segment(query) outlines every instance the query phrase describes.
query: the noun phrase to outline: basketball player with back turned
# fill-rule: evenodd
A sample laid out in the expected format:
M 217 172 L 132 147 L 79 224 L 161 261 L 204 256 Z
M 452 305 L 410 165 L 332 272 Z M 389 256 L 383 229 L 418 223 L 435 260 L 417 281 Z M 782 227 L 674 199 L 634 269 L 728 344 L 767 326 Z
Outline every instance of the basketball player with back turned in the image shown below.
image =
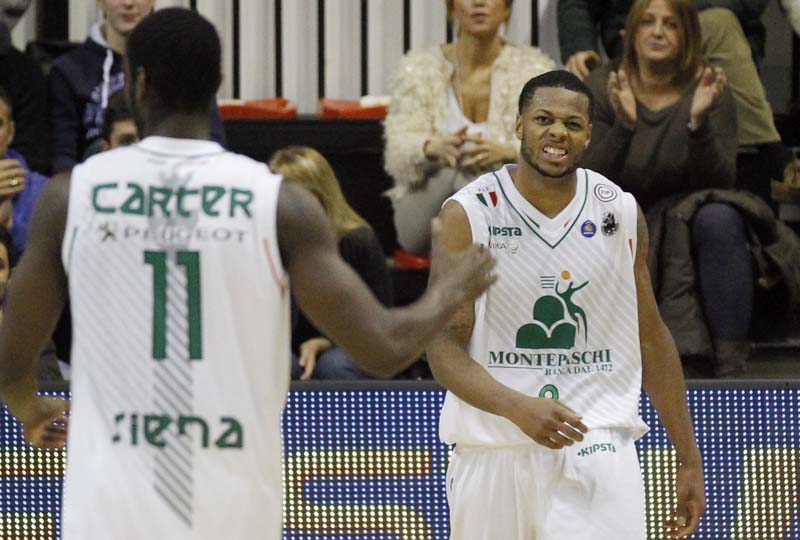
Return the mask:
M 224 150 L 209 139 L 208 106 L 221 80 L 219 39 L 212 25 L 193 11 L 171 8 L 150 14 L 133 30 L 128 43 L 128 90 L 144 139 L 139 143 L 95 156 L 66 175 L 48 183 L 32 225 L 30 247 L 14 278 L 6 317 L 0 332 L 0 398 L 22 423 L 27 440 L 42 447 L 63 445 L 66 429 L 58 422 L 64 403 L 34 395 L 38 352 L 50 334 L 69 290 L 74 325 L 71 414 L 62 524 L 62 539 L 280 539 L 282 521 L 280 416 L 289 385 L 290 288 L 312 322 L 348 350 L 364 370 L 384 377 L 400 371 L 413 361 L 461 304 L 478 296 L 494 281 L 492 257 L 478 248 L 454 255 L 441 248 L 434 222 L 433 286 L 414 306 L 395 310 L 384 309 L 338 254 L 335 238 L 315 197 L 270 173 L 265 165 Z
M 428 356 L 436 379 L 449 390 L 441 413 L 440 436 L 456 448 L 446 476 L 452 540 L 645 540 L 644 492 L 634 441 L 648 430 L 637 413 L 642 384 L 658 411 L 678 454 L 677 509 L 666 523 L 668 536 L 684 536 L 695 531 L 705 506 L 701 459 L 688 410 L 680 362 L 672 339 L 657 311 L 647 267 L 648 236 L 645 221 L 633 197 L 599 174 L 576 167 L 591 138 L 592 97 L 586 86 L 567 71 L 553 71 L 530 80 L 521 92 L 516 130 L 522 142 L 518 163 L 484 175 L 455 194 L 440 211 L 445 242 L 452 250 L 467 249 L 478 243 L 489 247 L 497 259 L 498 283 L 476 301 L 467 301 L 430 348 Z

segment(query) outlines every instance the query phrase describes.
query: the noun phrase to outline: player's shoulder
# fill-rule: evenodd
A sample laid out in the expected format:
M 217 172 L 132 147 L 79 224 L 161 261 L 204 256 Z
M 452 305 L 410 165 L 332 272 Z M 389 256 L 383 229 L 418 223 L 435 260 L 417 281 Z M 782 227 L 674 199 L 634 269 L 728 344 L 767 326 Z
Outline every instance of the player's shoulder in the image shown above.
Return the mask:
M 505 167 L 495 171 L 487 172 L 458 190 L 451 198 L 467 208 L 475 207 L 478 208 L 492 208 L 498 205 L 501 188 L 501 177 L 508 174 Z
M 576 172 L 579 183 L 585 180 L 589 197 L 600 203 L 611 203 L 617 201 L 632 200 L 633 196 L 604 175 L 590 169 L 579 168 Z

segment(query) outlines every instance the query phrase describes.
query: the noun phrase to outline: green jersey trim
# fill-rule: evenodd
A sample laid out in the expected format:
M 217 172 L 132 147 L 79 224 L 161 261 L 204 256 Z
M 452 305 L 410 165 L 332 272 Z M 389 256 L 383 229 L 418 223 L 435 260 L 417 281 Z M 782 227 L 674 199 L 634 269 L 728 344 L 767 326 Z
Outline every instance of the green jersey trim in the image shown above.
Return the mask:
M 506 193 L 501 181 L 499 177 L 494 173 L 496 179 L 502 194 L 508 204 L 531 231 L 537 237 L 549 247 L 554 250 L 569 234 L 579 219 L 586 205 L 588 198 L 588 173 L 584 170 L 585 181 L 584 198 L 580 209 L 567 229 L 561 237 L 553 244 L 543 237 L 529 222 L 530 220 L 538 229 L 539 225 L 535 221 L 516 208 Z
M 144 153 L 160 157 L 173 158 L 196 159 L 206 158 L 223 154 L 227 154 L 232 152 L 225 150 L 216 151 L 208 153 L 196 154 L 186 154 L 163 152 L 153 150 L 141 147 L 137 145 L 131 145 L 131 148 L 135 149 Z

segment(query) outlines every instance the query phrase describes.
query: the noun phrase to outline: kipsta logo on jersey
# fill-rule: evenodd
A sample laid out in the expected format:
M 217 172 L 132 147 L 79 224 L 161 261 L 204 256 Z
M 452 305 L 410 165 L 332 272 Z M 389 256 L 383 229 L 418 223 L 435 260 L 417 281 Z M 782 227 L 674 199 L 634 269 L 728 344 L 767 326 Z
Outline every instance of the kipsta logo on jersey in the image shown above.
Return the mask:
M 618 229 L 618 222 L 613 212 L 607 212 L 603 214 L 601 229 L 604 235 L 610 236 L 616 233 Z
M 586 220 L 581 227 L 581 233 L 584 237 L 588 238 L 592 238 L 596 233 L 596 225 L 590 220 Z
M 480 188 L 476 194 L 477 199 L 485 206 L 490 207 L 496 207 L 498 203 L 498 199 L 496 190 L 491 187 L 484 187 Z
M 607 185 L 603 184 L 599 184 L 595 186 L 594 193 L 597 199 L 603 202 L 611 202 L 617 198 L 617 190 Z
M 519 328 L 516 335 L 516 347 L 528 349 L 570 349 L 574 347 L 577 333 L 583 328 L 584 342 L 588 341 L 588 327 L 584 310 L 573 302 L 572 298 L 574 294 L 588 285 L 588 281 L 576 287 L 571 280 L 564 291 L 560 291 L 558 282 L 551 276 L 542 276 L 542 288 L 554 288 L 556 295 L 546 295 L 537 299 L 533 307 L 533 323 L 526 324 Z M 565 281 L 572 279 L 570 273 L 565 270 L 561 274 L 561 279 Z

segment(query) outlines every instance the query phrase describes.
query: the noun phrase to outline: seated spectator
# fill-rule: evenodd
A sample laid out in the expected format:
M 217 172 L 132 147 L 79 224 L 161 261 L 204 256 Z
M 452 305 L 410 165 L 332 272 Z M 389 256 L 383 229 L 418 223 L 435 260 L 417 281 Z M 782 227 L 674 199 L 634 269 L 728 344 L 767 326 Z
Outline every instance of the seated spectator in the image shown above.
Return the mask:
M 717 376 L 729 376 L 743 371 L 749 351 L 748 336 L 754 295 L 753 266 L 749 244 L 759 233 L 761 246 L 781 241 L 774 236 L 791 233 L 776 220 L 765 203 L 752 195 L 726 190 L 734 185 L 737 147 L 735 106 L 722 69 L 704 65 L 701 50 L 700 21 L 692 0 L 634 0 L 625 27 L 624 53 L 622 59 L 598 68 L 589 75 L 586 82 L 597 99 L 591 144 L 581 165 L 600 172 L 634 194 L 646 212 L 651 240 L 651 275 L 664 320 L 672 332 L 682 355 L 714 356 Z M 782 249 L 774 266 L 784 269 L 796 268 L 800 261 L 797 249 Z M 787 270 L 785 276 L 788 290 L 800 288 Z M 796 239 L 784 238 L 790 246 L 797 246 Z
M 120 92 L 111 98 L 109 105 L 104 115 L 104 121 L 101 137 L 103 141 L 103 150 L 109 150 L 133 144 L 139 141 L 138 130 L 133 114 L 128 107 L 125 99 L 124 92 Z
M 28 8 L 31 0 L 0 0 L 0 86 L 4 87 L 14 104 L 13 119 L 17 127 L 16 134 L 11 148 L 23 156 L 32 169 L 45 174 L 49 172 L 49 129 L 47 117 L 47 93 L 45 80 L 40 68 L 32 58 L 24 54 L 12 45 L 10 33 Z
M 16 249 L 20 252 L 24 251 L 26 245 L 28 225 L 37 199 L 48 178 L 30 170 L 23 156 L 10 148 L 14 140 L 16 132 L 16 123 L 13 119 L 13 105 L 7 92 L 0 86 L 0 198 L 11 204 L 11 214 L 8 220 L 1 223 L 11 230 Z
M 455 42 L 406 54 L 393 77 L 393 94 L 385 124 L 385 165 L 396 186 L 387 193 L 392 199 L 399 243 L 405 250 L 425 254 L 430 248 L 430 220 L 437 215 L 442 203 L 456 191 L 483 173 L 516 159 L 519 143 L 514 134 L 518 94 L 526 81 L 556 66 L 540 49 L 507 43 L 500 34 L 501 27 L 511 16 L 512 0 L 488 0 L 480 3 L 469 0 L 447 0 L 448 15 L 457 22 L 458 31 Z
M 743 0 L 735 2 L 727 0 L 697 0 L 701 33 L 700 45 L 706 61 L 712 66 L 721 67 L 726 75 L 728 87 L 733 95 L 738 121 L 738 144 L 757 148 L 770 177 L 779 182 L 788 181 L 797 176 L 800 183 L 800 164 L 785 146 L 775 126 L 773 113 L 757 71 L 757 64 L 763 58 L 765 49 L 765 29 L 760 20 L 768 2 L 761 0 Z M 614 60 L 622 55 L 625 18 L 633 0 L 559 0 L 558 7 L 559 38 L 562 57 L 567 69 L 583 79 L 600 63 L 600 57 L 594 49 L 599 32 L 606 54 Z M 797 0 L 785 0 L 787 5 Z
M 343 196 L 340 186 L 330 165 L 324 157 L 312 148 L 294 146 L 279 150 L 270 161 L 269 166 L 272 171 L 283 176 L 287 180 L 299 183 L 318 198 L 324 209 L 338 238 L 340 255 L 359 275 L 369 287 L 374 295 L 386 306 L 392 306 L 391 280 L 382 248 L 370 226 L 352 209 Z M 369 378 L 343 349 L 336 346 L 300 314 L 299 319 L 292 332 L 293 345 L 298 355 L 293 361 L 292 379 L 362 379 Z
M 97 0 L 98 7 L 102 10 L 104 20 L 92 26 L 89 36 L 81 46 L 55 60 L 49 73 L 48 82 L 52 136 L 52 168 L 55 173 L 67 170 L 90 155 L 99 152 L 102 146 L 101 136 L 104 113 L 111 97 L 126 85 L 122 59 L 126 51 L 126 39 L 137 23 L 154 9 L 155 0 L 131 0 L 124 2 L 113 0 Z M 217 106 L 211 108 L 212 124 L 212 138 L 224 144 L 224 133 Z

